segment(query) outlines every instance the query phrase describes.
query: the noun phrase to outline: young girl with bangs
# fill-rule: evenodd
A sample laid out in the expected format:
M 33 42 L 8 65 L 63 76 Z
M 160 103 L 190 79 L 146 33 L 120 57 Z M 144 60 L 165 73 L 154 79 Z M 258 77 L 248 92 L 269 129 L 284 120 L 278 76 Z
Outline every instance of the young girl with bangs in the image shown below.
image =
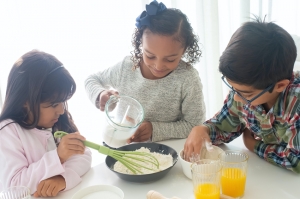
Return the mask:
M 91 152 L 81 143 L 85 139 L 78 131 L 67 108 L 67 102 L 76 91 L 76 85 L 72 77 L 60 61 L 54 56 L 44 52 L 33 50 L 23 55 L 13 66 L 9 74 L 5 99 L 0 118 L 0 180 L 5 188 L 12 186 L 27 186 L 35 197 L 47 197 L 56 196 L 60 191 L 70 189 L 78 184 L 81 180 L 81 176 L 87 172 L 91 166 Z M 59 140 L 55 140 L 53 133 L 58 130 L 70 133 Z

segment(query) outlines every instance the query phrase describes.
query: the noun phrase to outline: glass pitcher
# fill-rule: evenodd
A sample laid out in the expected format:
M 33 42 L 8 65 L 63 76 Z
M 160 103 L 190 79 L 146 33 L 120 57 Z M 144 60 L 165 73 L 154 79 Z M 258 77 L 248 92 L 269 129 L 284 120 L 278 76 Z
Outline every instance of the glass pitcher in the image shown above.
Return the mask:
M 126 145 L 128 140 L 135 132 L 144 119 L 144 110 L 141 104 L 135 99 L 131 97 L 127 96 L 117 96 L 111 95 L 105 106 L 105 115 L 107 123 L 106 127 L 104 129 L 103 136 L 103 140 L 107 145 L 111 147 L 116 148 Z

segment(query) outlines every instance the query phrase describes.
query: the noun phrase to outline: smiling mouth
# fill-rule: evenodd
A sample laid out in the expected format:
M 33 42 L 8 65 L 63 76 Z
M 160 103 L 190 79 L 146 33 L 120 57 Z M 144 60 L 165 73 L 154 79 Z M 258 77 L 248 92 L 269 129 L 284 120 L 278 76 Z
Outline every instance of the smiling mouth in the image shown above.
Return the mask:
M 151 68 L 157 73 L 163 73 L 167 71 L 165 70 L 158 70 L 154 68 Z

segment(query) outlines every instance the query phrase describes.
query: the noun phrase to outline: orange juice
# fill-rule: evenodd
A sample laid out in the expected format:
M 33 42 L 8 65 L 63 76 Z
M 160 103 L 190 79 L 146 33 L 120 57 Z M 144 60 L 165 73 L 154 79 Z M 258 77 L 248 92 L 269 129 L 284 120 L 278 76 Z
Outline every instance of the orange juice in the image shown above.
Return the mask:
M 198 185 L 198 186 L 194 192 L 195 196 L 195 199 L 220 199 L 220 189 L 217 185 L 213 184 L 205 183 L 206 184 L 202 184 Z
M 239 197 L 244 195 L 245 186 L 246 180 L 246 173 L 244 173 L 241 169 L 237 168 L 223 168 L 221 178 L 222 194 L 227 195 L 233 197 Z

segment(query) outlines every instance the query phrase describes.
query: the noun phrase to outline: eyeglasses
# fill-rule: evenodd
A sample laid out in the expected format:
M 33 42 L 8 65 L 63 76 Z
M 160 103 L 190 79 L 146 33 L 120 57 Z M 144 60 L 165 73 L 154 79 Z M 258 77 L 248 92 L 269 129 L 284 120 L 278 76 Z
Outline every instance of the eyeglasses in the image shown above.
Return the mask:
M 224 83 L 236 94 L 242 99 L 249 104 L 258 98 L 265 93 L 273 88 L 275 84 L 272 84 L 262 91 L 257 95 L 251 99 L 249 100 L 248 100 L 244 97 L 229 84 L 226 80 L 224 75 L 221 77 Z

